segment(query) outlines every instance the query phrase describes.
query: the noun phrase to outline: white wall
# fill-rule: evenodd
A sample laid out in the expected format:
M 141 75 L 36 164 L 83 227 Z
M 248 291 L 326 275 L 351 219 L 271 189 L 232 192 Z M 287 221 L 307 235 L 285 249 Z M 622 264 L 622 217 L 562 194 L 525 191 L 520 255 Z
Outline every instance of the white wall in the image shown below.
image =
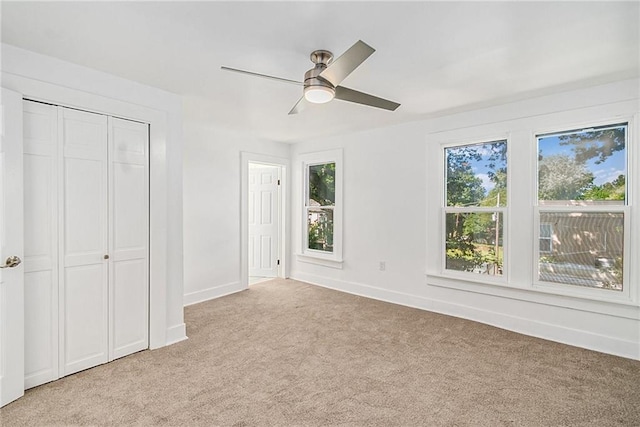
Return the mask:
M 301 232 L 301 174 L 298 154 L 337 148 L 344 149 L 344 261 L 342 269 L 309 264 L 294 256 L 291 262 L 291 277 L 304 281 L 356 294 L 470 319 L 527 334 L 635 359 L 640 359 L 640 310 L 637 303 L 639 283 L 634 283 L 634 303 L 606 303 L 578 297 L 537 292 L 532 286 L 532 261 L 528 254 L 515 256 L 511 267 L 513 273 L 503 287 L 441 277 L 439 260 L 440 244 L 439 239 L 441 143 L 447 140 L 476 142 L 487 136 L 510 135 L 510 159 L 520 158 L 511 180 L 522 188 L 531 188 L 532 176 L 529 146 L 534 131 L 545 125 L 559 126 L 597 119 L 628 118 L 639 112 L 639 81 L 631 80 L 578 91 L 562 93 L 485 109 L 417 122 L 412 124 L 295 144 L 291 150 L 293 170 L 292 201 L 292 252 L 300 253 Z M 531 218 L 513 218 L 509 229 L 513 236 L 532 248 L 533 231 Z M 631 177 L 634 200 L 639 200 L 640 171 Z M 526 189 L 519 201 L 533 206 Z M 637 268 L 631 265 L 634 282 L 640 279 Z M 379 261 L 386 261 L 386 271 L 379 271 Z M 639 240 L 637 230 L 631 230 L 635 241 Z M 630 131 L 637 134 L 639 125 Z M 640 142 L 637 135 L 631 144 Z
M 184 156 L 184 284 L 184 304 L 191 304 L 239 291 L 246 288 L 241 282 L 240 258 L 241 210 L 241 151 L 289 159 L 289 144 L 256 139 L 212 127 L 191 117 L 197 117 L 196 104 L 186 98 L 184 132 L 185 143 Z
M 425 149 L 423 124 L 413 124 L 324 139 L 312 142 L 292 145 L 293 171 L 292 196 L 292 276 L 316 283 L 324 284 L 325 279 L 337 280 L 346 285 L 357 283 L 374 292 L 377 288 L 406 293 L 413 292 L 415 285 L 424 281 L 425 238 L 426 228 L 425 194 L 427 186 L 425 179 Z M 344 179 L 343 254 L 344 261 L 341 269 L 312 264 L 299 260 L 297 254 L 301 254 L 302 204 L 302 187 L 303 177 L 299 162 L 295 160 L 298 155 L 310 152 L 330 150 L 335 148 L 343 148 Z M 379 271 L 379 261 L 386 261 L 386 271 Z
M 3 44 L 2 49 L 2 86 L 16 91 L 29 98 L 143 121 L 151 123 L 150 150 L 151 219 L 150 294 L 150 344 L 152 348 L 163 346 L 186 338 L 183 318 L 182 243 L 182 107 L 180 97 L 163 91 L 91 69 Z

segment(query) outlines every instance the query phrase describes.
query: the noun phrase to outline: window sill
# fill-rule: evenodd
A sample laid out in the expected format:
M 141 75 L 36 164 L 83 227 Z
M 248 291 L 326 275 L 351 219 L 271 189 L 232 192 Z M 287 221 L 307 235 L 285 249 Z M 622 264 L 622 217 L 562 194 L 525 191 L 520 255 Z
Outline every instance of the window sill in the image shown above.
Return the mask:
M 319 265 L 336 269 L 343 269 L 343 260 L 330 259 L 322 257 L 305 254 L 297 254 L 297 260 L 300 262 L 312 264 Z
M 483 281 L 478 279 L 440 274 L 427 273 L 428 286 L 433 286 L 505 298 L 578 310 L 605 314 L 625 318 L 637 319 L 639 314 L 639 304 L 627 298 L 599 298 L 595 296 L 572 292 L 565 289 L 555 289 L 543 288 L 534 284 L 527 286 L 494 281 Z

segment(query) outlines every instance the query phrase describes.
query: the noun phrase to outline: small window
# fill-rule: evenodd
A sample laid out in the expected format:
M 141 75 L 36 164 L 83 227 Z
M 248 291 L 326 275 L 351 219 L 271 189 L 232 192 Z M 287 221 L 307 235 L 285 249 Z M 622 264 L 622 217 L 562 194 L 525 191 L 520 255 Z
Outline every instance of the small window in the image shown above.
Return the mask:
M 335 174 L 336 162 L 331 162 L 315 165 L 309 165 L 308 170 L 307 191 L 308 197 L 306 205 L 307 215 L 308 249 L 316 250 L 330 253 L 333 252 L 334 236 L 334 229 L 333 212 L 335 205 Z
M 504 268 L 504 249 L 503 245 L 504 221 L 507 203 L 507 141 L 501 140 L 477 144 L 446 147 L 444 151 L 446 166 L 446 184 L 444 213 L 445 221 L 445 270 L 450 270 L 497 276 L 502 276 Z
M 341 262 L 341 164 L 342 154 L 340 150 L 330 151 L 302 155 L 304 180 L 303 229 L 302 255 L 332 261 Z
M 541 253 L 551 253 L 553 246 L 552 238 L 553 232 L 553 228 L 552 224 L 544 223 L 545 224 L 540 224 L 539 249 Z
M 538 136 L 538 204 L 537 213 L 540 223 L 538 239 L 538 277 L 539 281 L 619 291 L 623 291 L 624 227 L 627 199 L 627 124 L 611 125 Z

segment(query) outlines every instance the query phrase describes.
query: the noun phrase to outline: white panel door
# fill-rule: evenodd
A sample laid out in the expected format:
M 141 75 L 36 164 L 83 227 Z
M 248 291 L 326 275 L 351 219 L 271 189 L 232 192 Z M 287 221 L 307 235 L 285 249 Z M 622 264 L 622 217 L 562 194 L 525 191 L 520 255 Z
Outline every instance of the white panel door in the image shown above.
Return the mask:
M 279 222 L 278 195 L 278 181 L 279 167 L 253 167 L 249 166 L 249 201 L 248 205 L 249 229 L 249 276 L 266 277 L 278 277 L 278 250 Z
M 60 245 L 60 319 L 60 376 L 67 375 L 108 361 L 108 255 L 107 158 L 107 116 L 58 107 L 58 129 L 63 151 L 62 162 L 62 185 L 59 204 L 61 236 Z
M 1 88 L 0 97 L 0 265 L 0 329 L 0 407 L 24 395 L 24 309 L 23 266 L 19 261 L 23 254 L 23 197 L 22 98 L 20 94 Z M 7 264 L 8 257 L 19 257 L 12 260 Z
M 58 378 L 58 258 L 57 185 L 58 174 L 57 107 L 50 105 L 24 100 L 23 120 L 24 154 L 24 243 L 25 319 L 25 390 Z
M 148 255 L 149 229 L 148 134 L 148 125 L 110 117 L 110 156 L 109 168 L 110 194 L 109 198 L 110 214 L 110 248 L 109 301 L 110 311 L 109 360 L 148 348 Z

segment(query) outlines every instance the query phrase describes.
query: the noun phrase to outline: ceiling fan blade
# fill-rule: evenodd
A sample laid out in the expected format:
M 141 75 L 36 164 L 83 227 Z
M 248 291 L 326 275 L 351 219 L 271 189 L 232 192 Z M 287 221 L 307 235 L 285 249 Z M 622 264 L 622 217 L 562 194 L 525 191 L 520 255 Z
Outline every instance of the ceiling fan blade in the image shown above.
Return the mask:
M 335 88 L 335 98 L 345 101 L 366 105 L 391 111 L 395 111 L 401 104 L 381 98 L 340 86 Z
M 297 114 L 304 110 L 308 104 L 308 100 L 307 102 L 303 95 L 297 102 L 288 114 L 290 115 Z
M 258 73 L 243 70 L 222 66 L 221 69 L 227 71 L 237 72 L 253 76 L 259 77 L 292 84 L 301 85 L 304 83 L 293 80 L 276 77 Z
M 376 50 L 360 40 L 359 40 L 338 58 L 330 63 L 326 69 L 319 74 L 320 77 L 330 82 L 333 86 L 337 86 L 352 72 L 370 56 Z

